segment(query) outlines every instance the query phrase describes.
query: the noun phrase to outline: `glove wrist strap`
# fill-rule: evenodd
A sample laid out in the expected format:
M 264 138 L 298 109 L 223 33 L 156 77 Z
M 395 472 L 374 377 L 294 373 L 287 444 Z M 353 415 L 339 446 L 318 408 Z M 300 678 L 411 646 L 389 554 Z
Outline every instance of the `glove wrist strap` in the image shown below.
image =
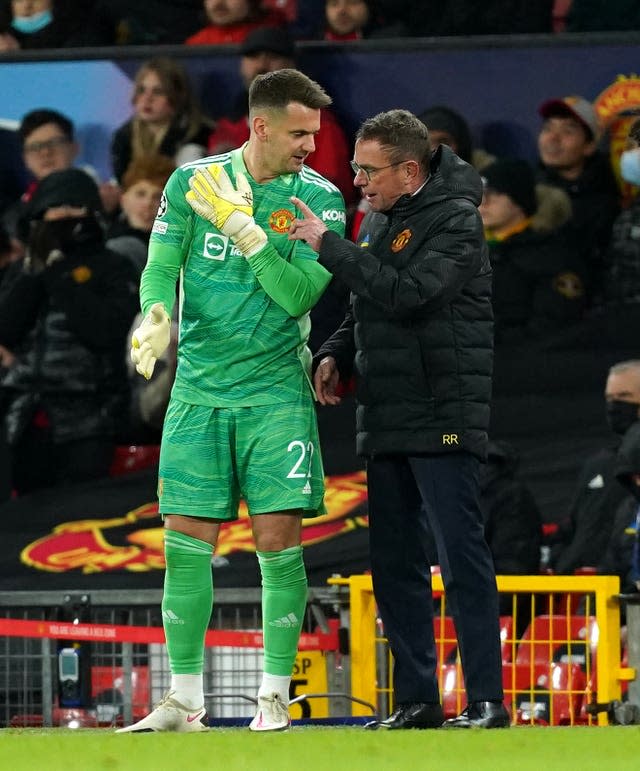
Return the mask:
M 267 242 L 267 236 L 261 227 L 255 223 L 255 221 L 252 217 L 247 224 L 231 237 L 233 241 L 245 257 L 250 257 L 260 251 Z

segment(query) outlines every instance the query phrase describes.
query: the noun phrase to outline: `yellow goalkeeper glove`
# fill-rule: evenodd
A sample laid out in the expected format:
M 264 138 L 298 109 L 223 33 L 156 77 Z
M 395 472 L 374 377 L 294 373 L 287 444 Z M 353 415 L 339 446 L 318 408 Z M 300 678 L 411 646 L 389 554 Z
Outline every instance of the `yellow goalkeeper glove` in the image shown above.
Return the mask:
M 147 380 L 151 378 L 157 359 L 160 358 L 169 345 L 171 324 L 170 318 L 162 303 L 155 303 L 150 310 L 132 336 L 130 355 L 138 373 L 144 376 Z
M 258 252 L 267 243 L 267 237 L 264 231 L 253 219 L 253 196 L 251 188 L 245 176 L 240 172 L 236 173 L 237 187 L 234 186 L 223 167 L 218 164 L 212 164 L 203 169 L 197 169 L 189 181 L 190 190 L 186 194 L 187 201 L 197 214 L 213 223 L 223 234 L 231 238 L 244 256 L 249 257 Z

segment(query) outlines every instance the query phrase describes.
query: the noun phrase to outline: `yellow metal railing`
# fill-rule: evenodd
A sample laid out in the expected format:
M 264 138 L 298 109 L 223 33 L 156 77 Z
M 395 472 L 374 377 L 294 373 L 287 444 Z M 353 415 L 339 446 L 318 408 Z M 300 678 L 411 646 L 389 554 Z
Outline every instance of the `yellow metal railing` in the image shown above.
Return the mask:
M 635 670 L 621 666 L 620 615 L 617 599 L 620 581 L 616 576 L 498 576 L 497 583 L 501 598 L 511 596 L 511 614 L 501 617 L 504 697 L 509 704 L 515 721 L 574 725 L 578 723 L 607 725 L 607 713 L 598 713 L 597 721 L 585 711 L 585 705 L 597 696 L 597 702 L 609 702 L 621 698 L 621 682 L 635 679 Z M 347 578 L 336 577 L 329 580 L 330 584 L 348 587 L 350 614 L 351 694 L 366 702 L 391 705 L 391 677 L 382 682 L 377 675 L 377 665 L 381 662 L 375 651 L 387 642 L 378 630 L 371 575 L 355 575 Z M 464 707 L 464 692 L 454 630 L 446 611 L 446 598 L 441 576 L 435 573 L 432 577 L 432 590 L 439 603 L 435 621 L 436 644 L 439 660 L 440 687 L 445 711 L 459 712 Z M 353 715 L 369 714 L 364 707 L 354 703 Z M 537 718 L 537 709 L 546 709 L 544 720 Z M 387 646 L 388 673 L 393 669 Z M 516 631 L 524 624 L 523 613 L 526 617 L 526 631 Z M 546 699 L 546 706 L 539 704 Z

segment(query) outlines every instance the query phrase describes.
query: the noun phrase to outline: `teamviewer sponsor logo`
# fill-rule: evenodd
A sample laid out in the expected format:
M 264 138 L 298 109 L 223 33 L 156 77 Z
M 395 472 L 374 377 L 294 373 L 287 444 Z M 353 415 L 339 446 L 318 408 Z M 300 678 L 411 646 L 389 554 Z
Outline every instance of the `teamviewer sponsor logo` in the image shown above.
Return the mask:
M 324 210 L 322 213 L 322 220 L 332 222 L 341 222 L 342 224 L 346 224 L 346 216 L 345 212 L 336 210 Z
M 163 235 L 167 233 L 168 227 L 168 222 L 161 222 L 156 219 L 153 224 L 152 228 L 152 232 Z
M 224 261 L 228 245 L 228 239 L 226 236 L 216 233 L 206 233 L 204 244 L 203 255 L 205 258 Z

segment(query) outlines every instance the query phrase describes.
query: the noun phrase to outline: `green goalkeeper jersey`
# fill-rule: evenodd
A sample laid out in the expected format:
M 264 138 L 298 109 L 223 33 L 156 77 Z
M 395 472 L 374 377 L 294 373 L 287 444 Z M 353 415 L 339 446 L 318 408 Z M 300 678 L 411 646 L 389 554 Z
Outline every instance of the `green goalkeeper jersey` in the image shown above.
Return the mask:
M 257 184 L 246 170 L 241 149 L 180 166 L 168 180 L 151 235 L 148 260 L 141 279 L 141 305 L 145 315 L 155 302 L 162 302 L 171 314 L 179 278 L 180 324 L 177 371 L 172 396 L 188 403 L 217 407 L 253 406 L 294 401 L 301 389 L 310 388 L 310 353 L 306 345 L 310 331 L 309 312 L 332 277 L 317 261 L 317 254 L 302 241 L 288 241 L 287 231 L 297 213 L 289 198 L 295 195 L 305 202 L 331 229 L 344 236 L 346 218 L 343 198 L 335 185 L 304 165 L 300 173 L 285 174 L 264 184 Z M 212 163 L 222 164 L 234 183 L 237 171 L 245 174 L 253 191 L 254 218 L 268 236 L 267 244 L 248 260 L 231 241 L 209 221 L 195 214 L 185 198 L 193 171 Z

